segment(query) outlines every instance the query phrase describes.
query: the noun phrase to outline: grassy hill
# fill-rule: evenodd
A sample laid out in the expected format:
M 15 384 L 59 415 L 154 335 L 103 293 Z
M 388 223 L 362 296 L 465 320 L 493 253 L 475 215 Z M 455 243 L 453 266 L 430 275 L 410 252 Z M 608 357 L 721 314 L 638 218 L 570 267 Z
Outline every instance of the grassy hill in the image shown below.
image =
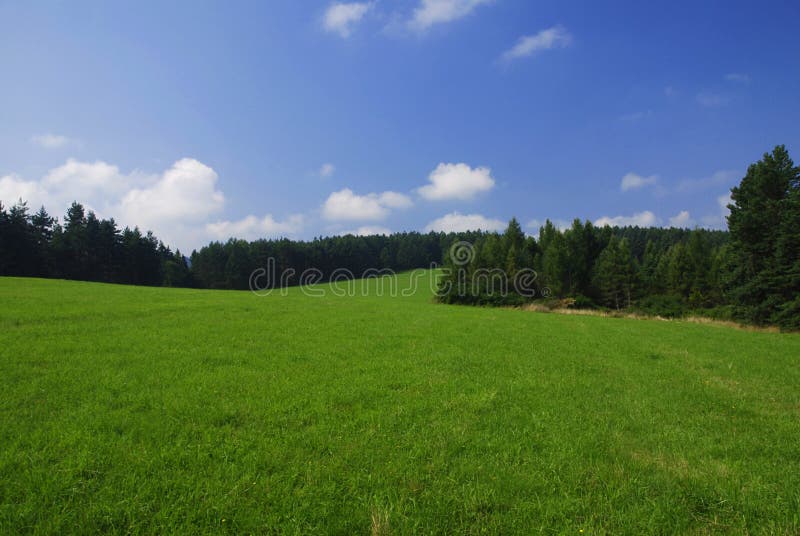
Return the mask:
M 246 292 L 146 288 L 0 277 L 0 532 L 260 533 L 558 533 L 744 532 L 798 533 L 800 523 L 800 336 L 687 323 L 562 315 L 435 305 L 426 286 L 411 297 L 394 297 L 371 295 L 310 297 L 296 289 L 262 298 Z

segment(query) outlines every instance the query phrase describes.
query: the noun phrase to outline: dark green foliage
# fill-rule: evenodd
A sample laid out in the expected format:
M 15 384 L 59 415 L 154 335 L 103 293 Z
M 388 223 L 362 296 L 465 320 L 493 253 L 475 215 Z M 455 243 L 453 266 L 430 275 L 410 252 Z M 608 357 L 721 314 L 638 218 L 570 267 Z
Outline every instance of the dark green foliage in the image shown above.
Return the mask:
M 459 241 L 476 241 L 485 235 L 479 232 L 457 233 L 432 233 L 423 234 L 413 232 L 361 237 L 350 235 L 320 238 L 308 242 L 283 239 L 248 242 L 232 239 L 224 243 L 214 242 L 191 254 L 191 270 L 195 283 L 202 288 L 231 289 L 245 290 L 249 288 L 249 277 L 257 269 L 267 269 L 274 261 L 274 269 L 270 270 L 276 280 L 260 279 L 257 284 L 272 288 L 280 286 L 291 286 L 300 284 L 300 278 L 306 270 L 318 270 L 322 281 L 327 281 L 333 276 L 359 277 L 368 270 L 387 269 L 402 271 L 417 268 L 429 268 L 442 263 L 443 252 L 447 251 L 452 243 Z M 520 262 L 527 261 L 526 238 L 522 233 L 520 243 Z
M 552 302 L 560 307 L 563 299 L 573 300 L 571 307 L 590 308 L 600 305 L 615 309 L 629 308 L 639 300 L 654 295 L 670 295 L 670 303 L 680 303 L 680 311 L 691 308 L 709 308 L 724 303 L 723 287 L 727 268 L 725 250 L 727 233 L 721 231 L 625 227 L 595 227 L 589 222 L 574 221 L 569 228 L 561 231 L 548 220 L 541 228 L 538 242 L 532 237 L 520 239 L 520 231 L 515 219 L 503 235 L 488 233 L 474 242 L 475 260 L 469 266 L 459 267 L 444 263 L 449 277 L 443 281 L 443 289 L 450 289 L 439 299 L 446 303 L 514 305 L 541 298 L 559 298 Z M 535 296 L 515 292 L 513 281 L 521 269 L 536 271 Z M 458 287 L 456 275 L 462 278 L 475 289 L 466 293 Z M 509 293 L 499 297 L 497 280 L 507 281 Z M 518 254 L 519 244 L 523 244 L 523 255 Z
M 460 251 L 448 251 L 444 259 L 444 271 L 440 283 L 439 300 L 445 303 L 457 303 L 477 305 L 520 305 L 531 299 L 539 290 L 536 281 L 525 279 L 531 270 L 538 247 L 534 239 L 525 236 L 517 220 L 513 218 L 503 234 L 489 233 L 480 236 L 473 242 L 466 242 L 452 246 Z M 464 255 L 463 260 L 459 253 Z
M 728 222 L 731 235 L 731 260 L 730 297 L 735 306 L 734 313 L 741 320 L 758 324 L 774 323 L 790 329 L 800 329 L 800 316 L 797 301 L 800 290 L 800 233 L 797 226 L 800 222 L 800 168 L 795 167 L 784 146 L 777 146 L 771 154 L 765 154 L 762 160 L 750 166 L 739 186 L 732 189 Z
M 594 283 L 600 294 L 602 305 L 618 309 L 630 307 L 635 286 L 635 270 L 629 247 L 626 239 L 619 240 L 616 236 L 613 236 L 606 247 L 600 254 L 595 265 Z
M 81 203 L 73 203 L 66 213 L 63 227 L 42 208 L 33 215 L 29 214 L 26 203 L 20 201 L 6 211 L 0 203 L 0 275 L 35 276 L 142 285 L 190 285 L 192 281 L 186 260 L 174 254 L 151 233 L 142 235 L 139 229 L 119 231 L 113 219 L 101 220 L 91 211 L 87 214 Z
M 636 309 L 646 314 L 667 318 L 678 318 L 682 317 L 686 314 L 687 310 L 685 301 L 673 294 L 669 295 L 657 295 L 647 296 L 639 300 L 636 305 Z

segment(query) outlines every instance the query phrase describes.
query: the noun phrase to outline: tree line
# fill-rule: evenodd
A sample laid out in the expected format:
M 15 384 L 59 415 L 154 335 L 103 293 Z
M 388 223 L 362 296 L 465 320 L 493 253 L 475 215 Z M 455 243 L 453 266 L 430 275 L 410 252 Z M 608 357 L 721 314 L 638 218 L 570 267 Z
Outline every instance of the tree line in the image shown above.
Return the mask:
M 113 219 L 100 219 L 76 201 L 71 205 L 61 223 L 43 208 L 32 214 L 26 202 L 20 200 L 7 209 L 0 201 L 0 275 L 55 278 L 140 285 L 245 290 L 250 287 L 250 276 L 255 269 L 266 267 L 273 258 L 277 274 L 287 274 L 284 278 L 270 284 L 298 285 L 303 272 L 309 269 L 318 269 L 324 282 L 337 270 L 345 270 L 357 277 L 370 269 L 389 269 L 400 271 L 439 265 L 450 243 L 459 240 L 475 241 L 485 233 L 479 231 L 459 233 L 399 233 L 388 236 L 341 236 L 318 238 L 311 241 L 294 241 L 286 239 L 246 241 L 232 238 L 226 242 L 212 242 L 186 257 L 179 251 L 173 252 L 150 232 L 143 233 L 137 228 L 120 228 Z
M 7 210 L 0 201 L 0 275 L 57 278 L 139 285 L 192 286 L 194 281 L 186 259 L 179 251 L 173 252 L 149 232 L 144 234 L 137 228 L 120 229 L 113 219 L 100 219 L 91 211 L 87 212 L 77 201 L 70 206 L 61 224 L 42 207 L 32 215 L 25 201 L 19 201 Z
M 275 273 L 286 277 L 268 283 L 273 286 L 301 284 L 300 276 L 308 269 L 317 269 L 323 282 L 342 269 L 358 276 L 370 269 L 406 270 L 440 265 L 444 267 L 439 298 L 442 302 L 484 305 L 517 305 L 535 299 L 558 300 L 571 306 L 638 310 L 666 316 L 680 316 L 689 310 L 759 324 L 775 324 L 790 329 L 800 329 L 800 174 L 782 145 L 749 167 L 739 186 L 732 188 L 728 231 L 627 227 L 597 227 L 588 221 L 575 220 L 568 229 L 558 229 L 548 220 L 536 237 L 526 235 L 515 218 L 504 232 L 426 233 L 409 232 L 382 236 L 334 236 L 307 241 L 271 240 L 213 242 L 186 257 L 178 251 L 173 252 L 150 232 L 118 227 L 113 219 L 101 219 L 78 203 L 73 203 L 60 223 L 43 208 L 32 214 L 23 200 L 6 209 L 0 202 L 0 275 L 48 277 L 117 283 L 221 289 L 249 289 L 251 272 L 274 262 Z M 470 244 L 468 262 L 453 257 L 453 245 Z M 457 284 L 457 277 L 477 281 L 466 293 Z M 521 276 L 528 276 L 528 287 L 520 292 L 513 283 Z M 498 292 L 495 277 L 505 277 L 505 292 Z
M 628 227 L 596 227 L 589 221 L 575 220 L 568 229 L 559 230 L 548 220 L 540 230 L 539 240 L 525 235 L 516 219 L 512 219 L 504 233 L 485 234 L 474 243 L 470 263 L 462 264 L 454 256 L 447 258 L 441 300 L 445 302 L 484 305 L 519 305 L 534 297 L 556 299 L 575 307 L 602 307 L 620 310 L 635 306 L 671 316 L 680 314 L 687 309 L 710 309 L 724 304 L 723 268 L 730 235 L 725 231 Z M 535 275 L 534 286 L 517 286 L 518 277 Z M 466 286 L 458 280 L 471 282 Z
M 549 221 L 541 228 L 538 241 L 526 236 L 514 218 L 503 234 L 485 234 L 476 241 L 470 262 L 464 266 L 452 257 L 447 260 L 441 300 L 448 303 L 516 305 L 531 299 L 531 295 L 513 284 L 520 274 L 536 272 L 535 295 L 576 307 L 602 307 L 619 310 L 632 308 L 664 316 L 680 316 L 689 311 L 761 325 L 776 325 L 793 330 L 800 330 L 800 168 L 795 167 L 785 147 L 779 146 L 749 167 L 739 186 L 732 189 L 727 231 L 624 227 L 595 227 L 588 221 L 575 220 L 568 229 L 559 230 Z M 474 282 L 465 293 L 461 280 Z M 506 277 L 506 284 L 497 285 L 497 278 Z

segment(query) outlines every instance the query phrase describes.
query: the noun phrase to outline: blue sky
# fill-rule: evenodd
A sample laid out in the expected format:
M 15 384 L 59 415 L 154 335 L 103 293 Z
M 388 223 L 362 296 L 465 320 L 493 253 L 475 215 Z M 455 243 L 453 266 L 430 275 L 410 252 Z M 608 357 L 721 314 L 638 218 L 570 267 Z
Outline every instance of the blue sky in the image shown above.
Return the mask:
M 307 238 L 335 233 L 497 227 L 514 215 L 533 233 L 543 219 L 719 227 L 725 225 L 721 202 L 749 165 L 779 142 L 800 150 L 800 39 L 796 30 L 799 2 L 696 2 L 477 0 L 376 0 L 372 2 L 281 1 L 259 2 L 10 2 L 0 0 L 0 198 L 5 205 L 22 196 L 60 216 L 72 198 L 84 202 L 101 215 L 153 230 L 170 245 L 186 250 L 229 235 Z

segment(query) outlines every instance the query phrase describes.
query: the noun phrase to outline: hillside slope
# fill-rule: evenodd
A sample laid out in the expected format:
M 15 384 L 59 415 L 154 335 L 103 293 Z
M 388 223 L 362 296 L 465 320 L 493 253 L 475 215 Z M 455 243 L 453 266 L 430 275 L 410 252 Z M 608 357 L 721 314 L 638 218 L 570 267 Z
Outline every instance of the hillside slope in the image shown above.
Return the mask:
M 759 531 L 800 532 L 800 337 L 687 323 L 540 314 L 520 311 L 435 305 L 425 284 L 411 297 L 376 296 L 374 283 L 366 296 L 336 296 L 324 285 L 325 297 L 306 296 L 298 289 L 261 298 L 248 292 L 148 288 L 0 277 L 0 532 L 233 532 L 347 533 L 472 532 L 529 533 L 545 529 L 574 533 Z

